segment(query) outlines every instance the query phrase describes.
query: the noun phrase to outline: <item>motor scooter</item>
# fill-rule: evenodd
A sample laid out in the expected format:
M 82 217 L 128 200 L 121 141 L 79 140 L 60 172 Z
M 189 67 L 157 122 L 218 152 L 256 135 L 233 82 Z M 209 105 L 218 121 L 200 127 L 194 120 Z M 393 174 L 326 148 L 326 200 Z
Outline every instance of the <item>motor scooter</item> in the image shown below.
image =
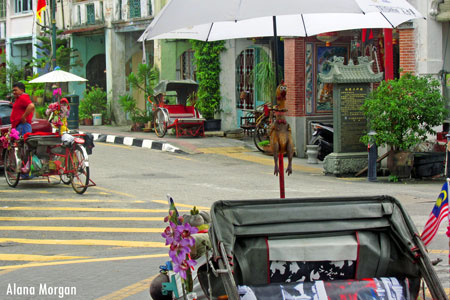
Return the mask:
M 321 122 L 312 122 L 311 125 L 313 130 L 312 137 L 309 143 L 311 145 L 318 145 L 318 156 L 317 158 L 321 161 L 323 161 L 325 157 L 333 151 L 333 135 L 334 133 L 332 125 L 320 123 Z

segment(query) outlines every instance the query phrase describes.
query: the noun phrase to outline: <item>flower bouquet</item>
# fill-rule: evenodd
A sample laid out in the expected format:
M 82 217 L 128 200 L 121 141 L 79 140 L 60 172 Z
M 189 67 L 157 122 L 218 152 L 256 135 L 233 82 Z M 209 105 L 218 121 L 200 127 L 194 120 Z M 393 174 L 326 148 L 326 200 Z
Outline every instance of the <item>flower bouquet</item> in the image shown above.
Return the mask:
M 4 150 L 5 149 L 10 149 L 10 146 L 12 142 L 19 139 L 19 133 L 15 128 L 11 128 L 6 134 L 1 136 L 0 138 L 0 142 Z
M 196 277 L 196 269 L 193 267 L 197 265 L 196 259 L 202 257 L 211 246 L 207 233 L 209 226 L 210 218 L 208 212 L 200 212 L 194 207 L 191 211 L 190 215 L 179 215 L 174 203 L 173 198 L 168 195 L 169 205 L 169 215 L 165 217 L 164 221 L 169 223 L 162 234 L 166 245 L 169 246 L 169 256 L 171 260 L 166 263 L 166 265 L 160 267 L 161 273 L 153 281 L 150 287 L 150 293 L 153 299 L 167 299 L 167 293 L 172 291 L 174 300 L 182 296 L 186 299 L 196 299 L 197 295 L 194 291 L 194 277 Z M 171 282 L 163 288 L 161 282 Z
M 46 111 L 46 115 L 49 117 L 49 121 L 52 125 L 54 128 L 59 129 L 61 133 L 66 131 L 68 130 L 67 125 L 67 117 L 69 116 L 70 112 L 70 106 L 68 105 L 68 101 L 66 98 L 62 98 L 60 102 L 50 103 Z

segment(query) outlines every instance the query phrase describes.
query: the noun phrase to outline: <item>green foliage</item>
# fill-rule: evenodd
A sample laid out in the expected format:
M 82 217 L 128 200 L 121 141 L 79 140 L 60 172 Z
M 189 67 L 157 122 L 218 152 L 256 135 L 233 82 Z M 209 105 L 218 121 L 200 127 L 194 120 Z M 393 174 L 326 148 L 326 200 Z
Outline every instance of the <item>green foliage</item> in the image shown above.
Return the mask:
M 6 99 L 6 96 L 11 93 L 12 87 L 12 83 L 17 82 L 24 79 L 24 69 L 10 61 L 6 61 L 6 57 L 4 53 L 0 56 L 0 62 L 6 62 L 6 67 L 0 67 L 0 99 Z
M 128 77 L 128 81 L 132 88 L 136 88 L 144 92 L 146 99 L 154 94 L 154 88 L 159 80 L 159 72 L 156 67 L 144 64 L 138 64 L 138 70 L 136 74 L 132 72 Z
M 395 175 L 389 175 L 388 180 L 388 182 L 395 182 L 393 183 L 399 182 L 399 178 Z
M 122 96 L 119 99 L 119 103 L 123 110 L 130 115 L 130 117 L 133 123 L 145 123 L 152 120 L 152 113 L 142 109 L 138 108 L 137 105 L 136 99 L 134 99 L 131 95 L 127 94 Z
M 255 81 L 255 85 L 258 92 L 262 97 L 265 102 L 272 102 L 276 97 L 276 83 L 274 62 L 270 58 L 265 51 L 261 51 L 261 60 L 252 71 L 250 75 L 250 79 Z M 278 77 L 280 80 L 282 77 L 281 68 L 280 66 Z
M 394 150 L 408 150 L 427 138 L 427 134 L 434 134 L 433 126 L 441 125 L 446 115 L 445 103 L 440 91 L 440 85 L 438 81 L 427 76 L 421 77 L 407 73 L 398 79 L 387 81 L 383 81 L 378 88 L 368 95 L 362 108 L 368 120 L 370 129 L 376 131 L 375 140 L 378 146 L 387 145 L 392 146 Z M 366 145 L 369 141 L 369 136 L 365 135 L 361 139 Z
M 35 108 L 35 114 L 37 118 L 44 118 L 45 116 L 45 114 L 47 107 L 46 105 L 36 105 Z
M 28 82 L 40 76 L 39 74 L 36 74 L 32 76 L 28 76 L 26 80 L 20 80 L 25 86 L 26 93 L 31 96 L 43 96 L 45 92 L 45 83 L 30 83 Z
M 221 98 L 220 89 L 220 78 L 219 78 L 221 69 L 220 62 L 220 54 L 225 48 L 225 41 L 207 42 L 192 40 L 190 42 L 194 51 L 195 62 L 197 71 L 196 75 L 199 83 L 198 95 L 198 99 L 196 102 L 196 107 L 206 119 L 213 119 L 215 113 L 220 111 L 220 102 Z
M 107 109 L 107 97 L 106 93 L 102 88 L 95 86 L 88 89 L 83 93 L 83 98 L 79 105 L 79 119 L 92 119 L 92 114 L 99 114 L 106 115 Z
M 76 49 L 69 47 L 70 43 L 70 38 L 63 36 L 63 30 L 57 30 L 56 49 L 56 65 L 60 67 L 62 70 L 69 71 L 71 67 L 76 66 L 81 66 L 82 62 L 81 58 L 76 50 Z M 31 66 L 41 68 L 46 68 L 47 66 L 51 66 L 52 60 L 51 29 L 43 28 L 40 36 L 37 36 L 38 43 L 35 44 L 37 51 L 37 58 L 34 57 L 29 61 Z

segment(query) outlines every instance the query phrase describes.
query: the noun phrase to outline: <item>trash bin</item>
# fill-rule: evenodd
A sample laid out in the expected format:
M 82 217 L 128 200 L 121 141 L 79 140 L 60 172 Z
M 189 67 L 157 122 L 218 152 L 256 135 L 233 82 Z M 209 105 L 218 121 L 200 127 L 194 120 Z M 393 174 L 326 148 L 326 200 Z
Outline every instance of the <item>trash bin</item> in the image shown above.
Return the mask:
M 77 95 L 67 95 L 66 98 L 68 99 L 70 107 L 70 112 L 67 122 L 68 120 L 68 128 L 72 130 L 74 129 L 78 129 L 79 127 L 79 96 Z

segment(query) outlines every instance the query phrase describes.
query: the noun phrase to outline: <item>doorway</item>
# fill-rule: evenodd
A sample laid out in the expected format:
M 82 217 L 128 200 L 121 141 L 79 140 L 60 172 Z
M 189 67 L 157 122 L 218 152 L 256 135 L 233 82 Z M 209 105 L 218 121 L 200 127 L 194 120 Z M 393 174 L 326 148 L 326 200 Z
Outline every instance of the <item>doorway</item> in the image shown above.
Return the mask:
M 106 64 L 105 60 L 106 60 L 105 54 L 98 54 L 90 59 L 86 66 L 86 76 L 88 80 L 87 85 L 88 88 L 95 86 L 97 86 L 103 89 L 103 91 L 106 91 Z

